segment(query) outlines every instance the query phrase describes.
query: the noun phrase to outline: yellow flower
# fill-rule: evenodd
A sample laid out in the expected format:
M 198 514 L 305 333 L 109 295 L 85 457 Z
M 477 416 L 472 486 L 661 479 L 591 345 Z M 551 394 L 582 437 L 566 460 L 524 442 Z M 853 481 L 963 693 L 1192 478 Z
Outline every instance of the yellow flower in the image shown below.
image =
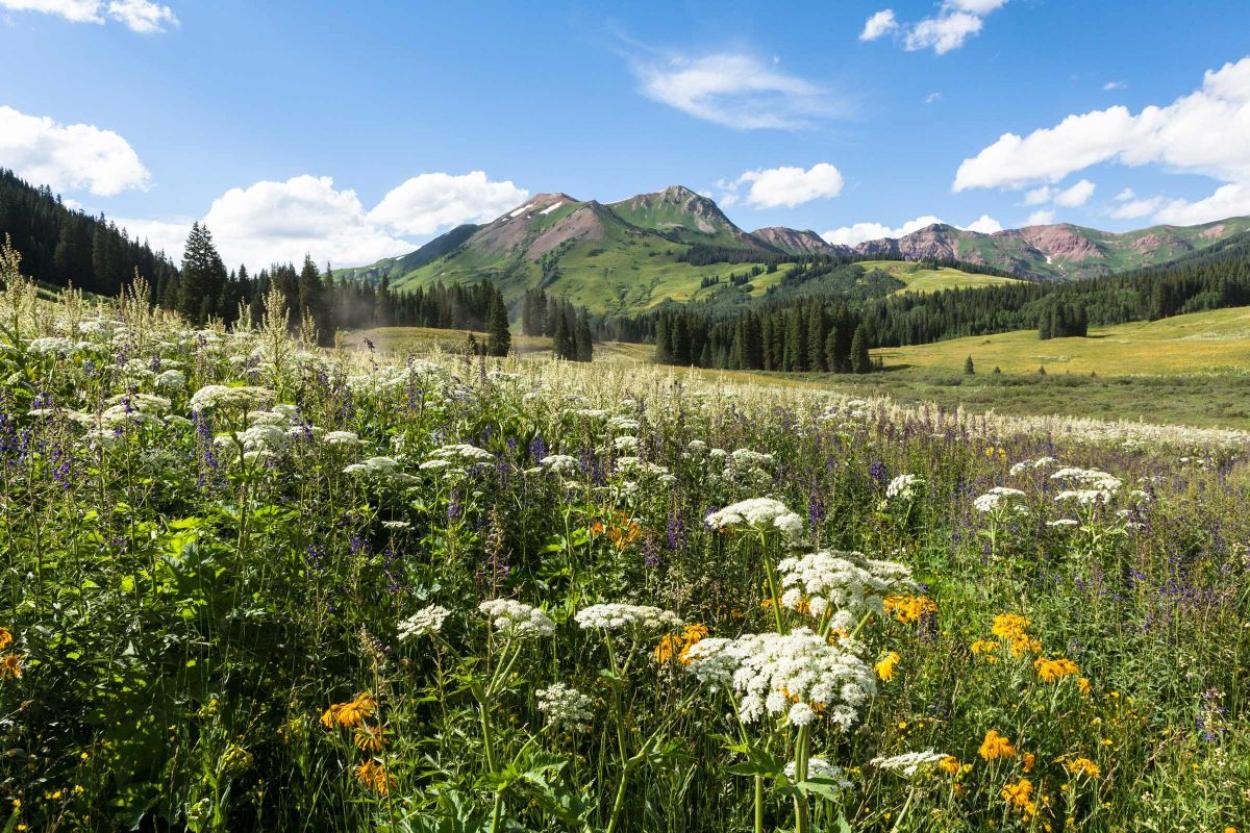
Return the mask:
M 1090 680 L 1086 677 L 1080 677 L 1077 681 L 1078 688 L 1083 695 L 1089 695 L 1091 688 Z
M 954 776 L 959 774 L 961 765 L 958 759 L 949 755 L 938 762 L 939 769 L 948 774 Z
M 1036 754 L 1026 752 L 1021 754 L 1022 766 L 1023 772 L 1027 773 L 1031 772 L 1035 765 L 1036 759 Z
M 2 650 L 13 642 L 13 634 L 6 628 L 0 626 L 0 650 Z
M 897 652 L 890 651 L 880 660 L 874 665 L 875 671 L 880 679 L 887 682 L 893 679 L 896 672 L 896 667 L 901 658 Z
M 371 727 L 364 724 L 355 729 L 353 737 L 354 744 L 360 751 L 378 753 L 384 747 L 388 740 L 388 733 L 384 726 Z
M 657 663 L 665 663 L 669 661 L 682 650 L 682 641 L 680 635 L 674 634 L 665 634 L 660 640 L 653 651 L 653 655 Z
M 992 634 L 1006 641 L 1010 645 L 1012 656 L 1018 656 L 1025 653 L 1037 653 L 1041 651 L 1041 642 L 1032 637 L 1028 632 L 1030 621 L 1027 617 L 1017 614 L 1000 614 L 995 617 L 991 630 Z
M 1039 657 L 1034 661 L 1034 665 L 1042 682 L 1049 683 L 1055 682 L 1066 676 L 1078 675 L 1080 670 L 1076 663 L 1067 658 L 1047 659 Z
M 684 628 L 682 636 L 687 643 L 696 643 L 704 638 L 708 636 L 709 631 L 706 625 L 700 624 L 689 624 Z
M 1015 756 L 1017 751 L 1006 736 L 999 734 L 997 730 L 991 729 L 987 733 L 979 749 L 980 756 L 987 761 L 1002 758 L 1011 758 Z
M 380 795 L 387 795 L 392 787 L 397 783 L 397 779 L 388 772 L 385 765 L 374 760 L 370 759 L 356 767 L 355 772 L 357 779 L 368 789 Z
M 1026 778 L 1022 778 L 1014 784 L 1007 784 L 1000 790 L 1000 795 L 1010 808 L 1021 813 L 1027 818 L 1032 818 L 1036 813 L 1036 804 L 1032 797 L 1034 790 L 1032 782 Z
M 894 595 L 886 597 L 883 601 L 885 613 L 892 615 L 901 623 L 907 624 L 915 622 L 927 615 L 935 615 L 938 611 L 938 605 L 927 596 Z
M 16 653 L 9 653 L 0 657 L 0 679 L 9 678 L 21 678 L 23 673 L 23 657 Z
M 321 722 L 325 728 L 331 729 L 337 726 L 352 728 L 361 726 L 365 718 L 372 716 L 376 712 L 377 706 L 376 700 L 370 692 L 361 692 L 353 700 L 343 703 L 331 705 L 322 715 Z
M 1100 778 L 1101 772 L 1100 767 L 1093 761 L 1084 757 L 1078 757 L 1065 764 L 1065 767 L 1072 776 L 1084 775 L 1092 779 Z

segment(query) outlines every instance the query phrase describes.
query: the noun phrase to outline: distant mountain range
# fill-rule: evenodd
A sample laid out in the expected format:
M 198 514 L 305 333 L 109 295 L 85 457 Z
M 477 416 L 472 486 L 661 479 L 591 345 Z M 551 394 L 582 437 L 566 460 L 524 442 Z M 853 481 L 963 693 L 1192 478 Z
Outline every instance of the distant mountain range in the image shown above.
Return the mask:
M 487 224 L 459 226 L 404 256 L 385 259 L 366 267 L 339 270 L 338 275 L 361 279 L 388 279 L 394 288 L 487 279 L 497 282 L 509 302 L 517 301 L 526 289 L 540 286 L 599 312 L 635 312 L 665 300 L 692 301 L 712 279 L 796 255 L 871 256 L 901 260 L 946 260 L 991 267 L 1026 279 L 1075 280 L 1164 263 L 1250 229 L 1250 217 L 1239 217 L 1192 227 L 1157 226 L 1120 234 L 1067 224 L 1032 226 L 986 234 L 937 223 L 904 236 L 870 241 L 851 247 L 830 244 L 813 231 L 770 226 L 749 233 L 736 226 L 712 200 L 680 185 L 611 203 L 578 200 L 564 193 L 542 193 Z

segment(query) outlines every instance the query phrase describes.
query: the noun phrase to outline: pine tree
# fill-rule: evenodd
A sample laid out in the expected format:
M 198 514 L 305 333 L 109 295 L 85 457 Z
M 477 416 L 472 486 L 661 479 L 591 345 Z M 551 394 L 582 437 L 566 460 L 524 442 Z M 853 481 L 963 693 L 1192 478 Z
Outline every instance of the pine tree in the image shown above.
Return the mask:
M 964 365 L 964 373 L 967 375 L 975 375 L 975 370 L 974 363 L 970 354 L 966 359 Z
M 850 358 L 852 372 L 858 374 L 869 372 L 871 365 L 868 349 L 867 337 L 862 324 L 855 329 L 851 343 Z
M 569 332 L 568 321 L 562 309 L 556 309 L 553 339 L 553 352 L 557 358 L 568 359 L 572 358 L 575 351 L 573 347 L 572 337 Z
M 578 316 L 574 336 L 576 360 L 582 362 L 591 362 L 593 358 L 593 337 L 587 312 L 583 309 Z
M 507 311 L 501 292 L 493 288 L 488 315 L 488 335 L 487 352 L 494 356 L 505 356 L 510 352 L 511 340 Z
M 809 308 L 807 316 L 807 327 L 806 338 L 808 351 L 807 362 L 807 369 L 814 371 L 828 370 L 825 355 L 825 346 L 827 330 L 827 325 L 823 307 L 818 303 L 812 303 Z
M 194 323 L 204 323 L 208 317 L 217 313 L 216 305 L 226 278 L 225 268 L 213 244 L 208 227 L 194 222 L 185 247 L 178 290 L 177 310 Z

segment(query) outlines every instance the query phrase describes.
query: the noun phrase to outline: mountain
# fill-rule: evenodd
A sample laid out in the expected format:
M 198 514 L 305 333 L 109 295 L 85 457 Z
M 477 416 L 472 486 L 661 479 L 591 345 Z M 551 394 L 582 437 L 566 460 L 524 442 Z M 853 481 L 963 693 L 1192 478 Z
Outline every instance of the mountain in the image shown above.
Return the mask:
M 991 266 L 1019 276 L 1043 280 L 1068 280 L 1089 278 L 1168 262 L 1192 252 L 1200 251 L 1220 241 L 1250 229 L 1250 217 L 1239 217 L 1188 227 L 1161 225 L 1123 233 L 1114 233 L 1068 224 L 1038 225 L 986 234 L 936 223 L 902 237 L 868 241 L 855 246 L 856 254 L 888 257 L 903 260 L 957 260 L 973 264 Z
M 751 236 L 760 241 L 788 254 L 799 256 L 813 254 L 848 255 L 854 253 L 850 247 L 830 244 L 813 230 L 799 230 L 783 227 L 764 227 L 751 232 Z
M 985 234 L 938 223 L 901 237 L 867 241 L 852 248 L 828 243 L 813 231 L 770 226 L 748 233 L 732 222 L 714 201 L 679 184 L 606 204 L 557 192 L 539 194 L 487 224 L 459 226 L 407 255 L 336 273 L 341 277 L 370 280 L 388 279 L 395 290 L 488 279 L 497 284 L 513 310 L 527 289 L 540 287 L 600 314 L 635 314 L 665 301 L 738 300 L 762 295 L 796 269 L 795 259 L 815 255 L 974 264 L 1020 277 L 1049 281 L 1082 279 L 1161 264 L 1206 248 L 1250 228 L 1250 216 L 1189 227 L 1157 226 L 1121 234 L 1067 224 L 1037 225 Z
M 336 271 L 339 277 L 376 280 L 386 276 L 395 289 L 488 279 L 496 283 L 513 307 L 527 289 L 540 286 L 599 313 L 633 313 L 667 300 L 686 301 L 710 296 L 728 285 L 728 275 L 747 272 L 787 256 L 784 250 L 737 227 L 713 201 L 682 186 L 675 186 L 608 204 L 580 200 L 563 193 L 542 193 L 488 223 L 480 226 L 462 226 L 401 257 L 385 259 L 366 267 Z M 734 262 L 697 263 L 687 255 L 696 250 L 731 254 Z M 785 273 L 780 269 L 768 277 L 775 282 Z M 745 291 L 764 290 L 763 282 Z

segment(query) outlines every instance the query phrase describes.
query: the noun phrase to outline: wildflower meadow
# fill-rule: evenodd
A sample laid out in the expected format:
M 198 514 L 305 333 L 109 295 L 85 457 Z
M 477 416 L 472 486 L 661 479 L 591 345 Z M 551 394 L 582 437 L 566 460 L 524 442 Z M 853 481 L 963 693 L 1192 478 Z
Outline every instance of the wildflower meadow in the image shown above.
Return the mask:
M 1250 818 L 1250 512 L 1249 436 L 1238 431 L 966 414 L 628 363 L 583 365 L 550 359 L 391 355 L 315 346 L 309 330 L 269 307 L 259 328 L 193 327 L 149 304 L 141 283 L 117 301 L 42 295 L 6 248 L 0 304 L 0 830 L 8 831 L 580 831 L 682 833 L 701 831 L 1244 831 Z

